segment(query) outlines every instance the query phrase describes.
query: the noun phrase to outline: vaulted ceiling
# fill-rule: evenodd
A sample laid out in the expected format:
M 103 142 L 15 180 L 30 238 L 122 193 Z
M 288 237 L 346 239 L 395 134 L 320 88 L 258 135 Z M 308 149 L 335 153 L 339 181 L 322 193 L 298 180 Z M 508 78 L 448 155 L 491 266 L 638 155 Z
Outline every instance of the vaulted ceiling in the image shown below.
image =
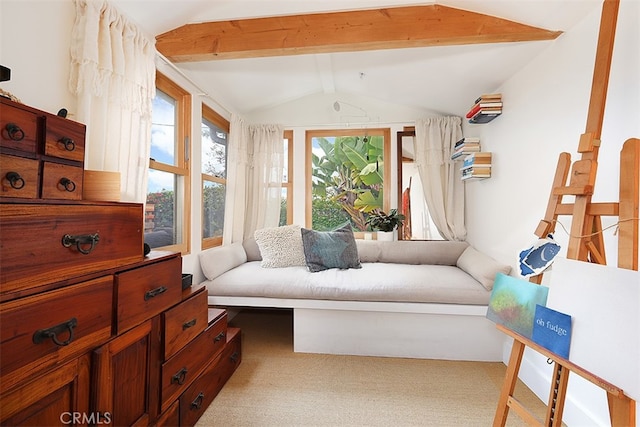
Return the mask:
M 442 1 L 437 4 L 402 0 L 111 0 L 120 10 L 149 34 L 158 38 L 156 48 L 203 90 L 230 110 L 247 114 L 319 94 L 329 94 L 337 98 L 364 97 L 386 103 L 453 114 L 463 114 L 472 97 L 484 92 L 492 92 L 552 42 L 600 5 L 597 0 L 508 0 Z

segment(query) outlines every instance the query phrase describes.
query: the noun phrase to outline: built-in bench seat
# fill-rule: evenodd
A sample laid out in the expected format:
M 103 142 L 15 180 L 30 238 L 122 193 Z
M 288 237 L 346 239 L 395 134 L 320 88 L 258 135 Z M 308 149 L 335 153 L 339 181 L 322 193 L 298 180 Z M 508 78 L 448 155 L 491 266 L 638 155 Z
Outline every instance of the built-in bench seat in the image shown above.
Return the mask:
M 510 267 L 502 265 L 463 242 L 431 241 L 407 241 L 385 242 L 360 240 L 356 241 L 361 268 L 334 269 L 312 272 L 302 265 L 268 269 L 262 266 L 260 251 L 254 240 L 206 250 L 200 254 L 200 263 L 206 278 L 210 305 L 230 307 L 261 307 L 294 309 L 294 351 L 303 352 L 465 360 L 502 360 L 503 337 L 485 316 L 495 273 L 509 273 Z

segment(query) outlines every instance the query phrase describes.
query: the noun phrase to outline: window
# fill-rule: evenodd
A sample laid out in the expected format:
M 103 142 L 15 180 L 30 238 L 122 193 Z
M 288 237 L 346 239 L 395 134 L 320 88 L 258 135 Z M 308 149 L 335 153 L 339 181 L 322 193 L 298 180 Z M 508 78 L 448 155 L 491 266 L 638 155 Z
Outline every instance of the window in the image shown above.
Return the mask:
M 293 131 L 289 130 L 284 132 L 284 136 L 283 140 L 284 146 L 284 156 L 286 160 L 284 168 L 282 187 L 282 196 L 279 226 L 290 224 L 293 222 Z
M 203 103 L 202 110 L 202 163 L 201 167 L 202 175 L 202 249 L 221 245 L 224 225 L 225 201 L 227 182 L 227 160 L 228 152 L 227 147 L 229 127 L 229 122 Z
M 365 223 L 368 212 L 374 209 L 389 210 L 389 192 L 383 191 L 390 180 L 390 162 L 384 159 L 390 159 L 390 129 L 350 129 L 346 130 L 306 131 L 306 161 L 307 189 L 306 224 L 316 230 L 330 230 L 349 221 L 356 230 L 364 231 L 368 229 Z
M 186 91 L 158 72 L 156 82 L 156 95 L 153 101 L 153 108 L 151 138 L 151 149 L 145 218 L 145 242 L 152 248 L 160 248 L 188 253 L 189 247 L 190 218 L 189 159 L 189 132 L 191 119 L 190 96 Z

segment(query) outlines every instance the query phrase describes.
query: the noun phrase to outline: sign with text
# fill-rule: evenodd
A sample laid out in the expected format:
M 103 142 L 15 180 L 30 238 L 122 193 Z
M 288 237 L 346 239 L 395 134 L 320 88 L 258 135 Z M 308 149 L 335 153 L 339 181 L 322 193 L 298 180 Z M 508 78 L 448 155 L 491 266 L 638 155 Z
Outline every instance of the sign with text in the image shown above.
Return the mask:
M 532 335 L 532 340 L 536 343 L 564 358 L 568 360 L 570 346 L 572 321 L 571 316 L 554 310 L 544 306 L 536 305 Z

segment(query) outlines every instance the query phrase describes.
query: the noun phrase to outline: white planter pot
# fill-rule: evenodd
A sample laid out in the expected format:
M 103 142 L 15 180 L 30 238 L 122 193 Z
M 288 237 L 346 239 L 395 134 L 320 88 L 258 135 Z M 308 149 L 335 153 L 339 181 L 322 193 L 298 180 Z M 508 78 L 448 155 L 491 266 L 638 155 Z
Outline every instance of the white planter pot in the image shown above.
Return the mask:
M 377 240 L 382 241 L 391 241 L 395 240 L 394 237 L 395 232 L 394 231 L 390 232 L 386 232 L 378 231 L 376 232 L 377 236 Z

